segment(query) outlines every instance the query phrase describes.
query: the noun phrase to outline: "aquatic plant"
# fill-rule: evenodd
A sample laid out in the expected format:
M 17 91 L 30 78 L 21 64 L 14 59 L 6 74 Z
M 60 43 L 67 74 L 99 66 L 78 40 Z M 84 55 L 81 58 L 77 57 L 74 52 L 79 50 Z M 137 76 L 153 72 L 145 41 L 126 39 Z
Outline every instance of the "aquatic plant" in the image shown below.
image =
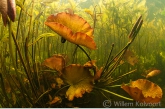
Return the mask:
M 160 21 L 155 25 L 161 25 L 159 35 L 157 32 L 158 30 L 153 22 L 147 22 L 143 23 L 142 29 L 138 34 L 138 27 L 139 29 L 142 22 L 141 17 L 140 20 L 130 34 L 129 39 L 127 36 L 133 23 L 137 17 L 139 13 L 143 13 L 143 8 L 138 8 L 138 0 L 129 11 L 128 7 L 132 5 L 126 0 L 117 2 L 109 0 L 110 3 L 104 3 L 105 7 L 103 6 L 97 5 L 98 11 L 93 5 L 94 15 L 99 12 L 102 14 L 98 18 L 94 29 L 89 26 L 92 22 L 94 26 L 94 20 L 91 21 L 89 15 L 82 11 L 81 7 L 77 6 L 77 4 L 73 3 L 68 4 L 63 0 L 59 2 L 54 1 L 50 3 L 48 1 L 42 0 L 36 1 L 21 0 L 17 2 L 17 10 L 16 23 L 9 22 L 5 28 L 0 20 L 1 27 L 0 25 L 0 51 L 1 49 L 0 58 L 0 97 L 1 97 L 0 101 L 1 107 L 73 107 L 77 106 L 84 107 L 84 104 L 91 103 L 90 95 L 98 94 L 98 98 L 104 97 L 113 100 L 114 96 L 129 100 L 134 100 L 127 95 L 123 94 L 124 90 L 115 91 L 115 87 L 120 88 L 122 82 L 126 82 L 130 79 L 134 79 L 139 78 L 142 69 L 142 67 L 147 68 L 150 66 L 158 66 L 161 61 L 161 57 L 158 62 L 155 54 L 159 54 L 163 47 L 156 49 L 159 41 L 163 39 L 164 31 L 163 23 Z M 57 34 L 49 29 L 44 23 L 47 17 L 50 17 L 51 13 L 53 18 L 57 15 L 54 13 L 61 13 L 69 18 L 71 18 L 69 13 L 65 12 L 67 8 L 74 8 L 74 15 L 83 22 L 88 22 L 89 24 L 87 29 L 92 35 L 87 34 L 87 39 L 90 38 L 93 42 L 97 44 L 97 50 L 91 50 L 87 48 L 95 48 L 95 46 L 87 47 L 86 44 L 77 43 L 69 39 L 65 43 L 61 43 L 60 39 L 63 34 L 61 31 Z M 132 59 L 127 63 L 132 63 L 134 59 L 126 56 L 129 46 L 130 50 L 137 54 L 140 57 L 139 62 L 132 66 L 126 63 L 124 59 Z M 137 40 L 133 41 L 137 33 L 138 35 Z M 150 49 L 150 45 L 154 45 L 153 48 L 157 50 Z M 77 27 L 72 29 L 77 32 Z M 136 70 L 136 77 L 133 74 Z M 44 5 L 41 1 L 46 2 Z M 71 33 L 66 31 L 63 33 Z M 70 25 L 64 25 L 70 27 Z M 79 99 L 81 103 L 78 103 Z M 74 89 L 75 93 L 72 92 Z M 127 5 L 122 5 L 124 3 Z M 93 38 L 90 37 L 96 36 Z M 93 31 L 95 31 L 93 35 Z
M 130 84 L 131 85 L 126 85 L 124 84 L 120 87 L 123 89 L 134 99 L 139 102 L 153 103 L 157 103 L 160 102 L 160 101 L 162 97 L 162 90 L 159 86 L 148 80 L 144 79 L 139 79 L 135 81 L 131 81 Z
M 59 72 L 61 72 L 64 67 L 65 67 L 65 62 L 66 64 L 64 57 L 61 55 L 53 55 L 52 57 L 48 58 L 45 60 L 44 59 L 43 65 L 44 65 Z
M 58 13 L 58 14 L 54 16 L 55 15 L 52 15 L 48 17 L 46 22 L 45 23 L 45 24 L 61 36 L 65 39 L 71 42 L 76 44 L 85 46 L 91 49 L 96 49 L 96 45 L 93 39 L 93 30 L 90 26 L 84 19 L 80 17 L 75 14 L 64 13 L 64 12 L 62 13 Z
M 111 51 L 108 58 L 103 70 L 102 67 L 100 71 L 97 70 L 97 73 L 95 72 L 93 78 L 92 75 L 90 73 L 89 68 L 92 67 L 90 68 L 94 67 L 95 70 L 93 71 L 96 71 L 97 66 L 96 66 L 94 62 L 91 61 L 85 64 L 84 65 L 84 66 L 77 64 L 72 64 L 66 67 L 65 66 L 61 72 L 62 74 L 62 78 L 64 78 L 64 81 L 70 85 L 71 85 L 69 89 L 66 91 L 66 95 L 68 99 L 68 100 L 72 101 L 74 98 L 75 97 L 82 97 L 85 92 L 91 92 L 93 87 L 96 89 L 101 91 L 110 93 L 128 100 L 132 100 L 131 99 L 115 93 L 110 91 L 107 88 L 106 90 L 106 86 L 109 87 L 113 82 L 117 81 L 123 77 L 127 75 L 136 71 L 136 70 L 129 72 L 120 76 L 116 79 L 113 79 L 112 74 L 117 68 L 120 64 L 119 63 L 130 45 L 134 40 L 141 27 L 143 20 L 142 22 L 141 16 L 140 16 L 133 28 L 128 37 L 130 39 L 127 45 L 111 60 L 110 59 L 111 54 L 112 50 Z M 112 61 L 116 58 L 117 58 L 116 62 L 112 63 Z M 94 76 L 98 78 L 97 79 L 96 78 L 94 82 Z M 92 83 L 96 82 L 95 85 Z M 84 52 L 86 53 L 87 52 L 83 51 Z M 85 55 L 89 56 L 87 54 Z M 112 48 L 113 50 L 113 45 Z M 99 88 L 100 87 L 102 88 Z
M 69 101 L 71 101 L 75 98 L 74 97 L 80 98 L 78 97 L 83 97 L 83 94 L 86 92 L 90 93 L 92 91 L 93 87 L 94 80 L 92 75 L 90 73 L 89 69 L 88 69 L 81 65 L 77 64 L 72 64 L 64 68 L 62 72 L 62 76 L 63 80 L 67 82 L 70 86 L 66 92 L 66 96 Z

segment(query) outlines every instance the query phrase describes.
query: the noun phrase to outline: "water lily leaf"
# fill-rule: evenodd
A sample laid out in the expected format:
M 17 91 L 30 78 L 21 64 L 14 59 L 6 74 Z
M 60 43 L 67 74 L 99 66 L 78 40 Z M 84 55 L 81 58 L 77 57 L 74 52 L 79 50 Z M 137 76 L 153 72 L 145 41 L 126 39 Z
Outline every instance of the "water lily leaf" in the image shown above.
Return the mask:
M 71 14 L 64 12 L 60 13 L 56 14 L 58 15 L 50 15 L 45 23 L 45 24 L 58 34 L 65 39 L 75 44 L 81 45 L 87 47 L 91 49 L 96 49 L 96 45 L 93 39 L 93 31 L 94 31 L 88 23 L 82 18 L 75 14 Z
M 100 79 L 101 73 L 102 75 L 103 68 L 102 66 L 99 70 L 98 67 L 96 65 L 96 60 L 91 60 L 93 61 L 89 61 L 84 64 L 84 67 L 89 68 L 95 68 L 96 70 L 96 74 L 94 74 L 94 80 L 96 80 Z
M 51 100 L 48 104 L 50 105 L 58 103 L 61 103 L 62 101 L 62 100 L 59 96 L 55 96 L 53 100 Z
M 59 88 L 61 88 L 61 85 L 64 85 L 64 83 L 62 79 L 57 77 L 58 78 L 55 78 L 56 81 Z
M 48 67 L 57 71 L 61 72 L 61 71 L 65 66 L 65 60 L 63 56 L 62 55 L 58 55 L 56 54 L 51 57 L 44 60 L 43 65 L 47 66 Z
M 124 59 L 131 65 L 134 66 L 138 61 L 138 59 L 132 51 L 129 50 L 128 49 L 124 55 Z
M 103 70 L 103 67 L 99 68 L 101 69 L 97 69 L 96 74 L 94 76 L 94 80 L 99 80 Z
M 144 79 L 139 79 L 135 81 L 133 81 L 129 84 L 131 85 L 126 85 L 124 84 L 120 87 L 123 89 L 135 100 L 141 102 L 152 103 L 156 103 L 160 102 L 160 101 L 162 97 L 162 90 L 159 86 L 152 82 L 148 80 Z
M 84 64 L 84 67 L 90 67 L 88 68 L 97 67 L 96 64 L 96 60 L 91 60 L 93 61 L 89 61 Z
M 90 72 L 88 68 L 86 68 L 83 66 L 79 64 L 72 64 L 66 67 L 62 70 L 62 76 L 65 82 L 66 82 L 70 85 L 71 85 L 68 90 L 67 89 L 66 95 L 68 99 L 68 100 L 72 101 L 74 98 L 75 97 L 82 97 L 85 92 L 89 92 L 88 93 L 92 91 L 93 87 L 93 83 L 94 81 L 93 77 Z

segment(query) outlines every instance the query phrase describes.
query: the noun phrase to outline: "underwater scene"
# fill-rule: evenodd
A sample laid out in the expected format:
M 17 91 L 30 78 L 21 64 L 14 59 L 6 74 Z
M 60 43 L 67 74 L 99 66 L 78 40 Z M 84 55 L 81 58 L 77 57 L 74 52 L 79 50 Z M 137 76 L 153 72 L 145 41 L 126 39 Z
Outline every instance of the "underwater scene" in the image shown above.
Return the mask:
M 165 108 L 165 83 L 163 82 L 165 79 L 165 0 L 0 0 L 0 99 L 0 108 L 9 108 Z

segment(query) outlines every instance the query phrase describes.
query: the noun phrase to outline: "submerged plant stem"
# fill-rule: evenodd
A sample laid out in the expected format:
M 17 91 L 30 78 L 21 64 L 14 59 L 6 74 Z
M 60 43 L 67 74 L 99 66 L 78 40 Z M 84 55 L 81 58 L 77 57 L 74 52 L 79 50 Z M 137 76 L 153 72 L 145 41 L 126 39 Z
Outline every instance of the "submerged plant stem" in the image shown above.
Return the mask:
M 86 55 L 87 56 L 89 61 L 92 61 L 90 57 L 87 53 L 81 46 L 77 45 Z M 92 68 L 94 72 L 95 75 L 96 73 L 96 68 L 94 68 L 96 67 Z M 92 62 L 91 63 L 92 65 Z M 94 66 L 94 65 L 93 64 L 93 66 Z
M 46 91 L 39 96 L 35 103 L 36 104 L 43 96 L 51 91 L 52 90 L 48 90 Z
M 77 45 L 86 55 L 87 56 L 89 61 L 92 61 L 90 57 L 87 53 L 81 46 Z
M 18 72 L 16 64 L 14 58 L 12 46 L 12 37 L 16 46 L 16 48 L 20 57 L 20 59 L 23 65 L 25 71 L 27 74 L 27 70 L 22 56 L 18 45 L 13 32 L 12 30 L 12 26 L 11 23 L 13 22 L 10 22 L 9 25 L 9 50 L 11 57 L 12 62 L 15 69 L 16 73 L 17 76 L 21 86 L 23 89 L 22 89 L 26 94 L 26 95 L 28 98 L 31 104 L 33 105 L 33 102 L 30 96 L 23 83 L 21 80 L 20 76 Z M 23 94 L 24 96 L 25 98 L 25 94 Z
M 104 72 L 106 72 L 109 67 L 109 64 L 108 63 L 110 59 L 114 46 L 114 44 L 112 44 L 112 48 L 111 49 L 106 63 L 104 68 L 102 72 L 106 71 Z M 110 63 L 113 61 L 112 59 Z
M 133 101 L 133 99 L 120 95 L 116 93 L 110 91 L 106 89 L 95 87 L 94 86 L 95 89 L 103 91 L 114 95 L 127 100 Z
M 21 23 L 22 12 L 23 12 L 23 9 L 21 7 L 20 14 L 19 13 L 18 24 L 17 24 L 16 41 L 18 39 L 19 30 L 20 30 L 20 23 Z M 16 50 L 16 60 L 18 59 L 17 50 Z M 18 67 L 18 62 L 16 61 L 16 65 Z M 25 0 L 23 0 L 23 5 L 25 3 Z M 18 49 L 16 48 L 16 49 Z

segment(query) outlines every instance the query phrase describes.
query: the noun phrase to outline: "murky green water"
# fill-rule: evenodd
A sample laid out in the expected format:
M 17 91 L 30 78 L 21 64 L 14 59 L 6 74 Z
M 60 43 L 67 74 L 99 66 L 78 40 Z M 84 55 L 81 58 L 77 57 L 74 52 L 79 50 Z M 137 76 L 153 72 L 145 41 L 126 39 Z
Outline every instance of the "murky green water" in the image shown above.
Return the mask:
M 63 108 L 70 107 L 88 107 L 93 108 L 102 107 L 125 108 L 129 107 L 146 108 L 156 107 L 159 108 L 165 107 L 164 95 L 165 89 L 163 82 L 165 78 L 165 30 L 165 0 L 77 0 L 16 0 L 14 6 L 14 0 L 2 0 L 0 6 L 0 81 L 0 107 L 59 107 Z M 14 13 L 16 10 L 16 16 Z

